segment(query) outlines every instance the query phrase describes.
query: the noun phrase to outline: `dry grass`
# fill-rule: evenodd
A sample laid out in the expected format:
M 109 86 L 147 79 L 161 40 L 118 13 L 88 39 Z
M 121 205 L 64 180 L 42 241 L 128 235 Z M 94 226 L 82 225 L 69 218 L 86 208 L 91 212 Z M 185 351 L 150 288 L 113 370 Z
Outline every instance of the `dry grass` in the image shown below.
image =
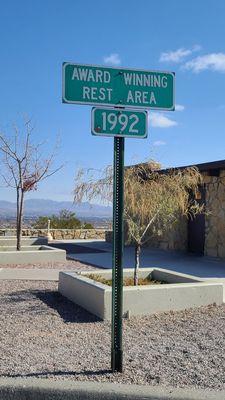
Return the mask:
M 156 285 L 165 284 L 168 282 L 160 281 L 152 279 L 150 275 L 146 276 L 148 277 L 143 278 L 139 278 L 138 283 L 140 285 Z M 94 274 L 90 274 L 86 275 L 88 278 L 104 284 L 110 286 L 112 286 L 112 279 L 107 279 L 100 275 Z M 126 286 L 134 286 L 134 278 L 132 277 L 125 277 L 123 280 L 123 285 Z

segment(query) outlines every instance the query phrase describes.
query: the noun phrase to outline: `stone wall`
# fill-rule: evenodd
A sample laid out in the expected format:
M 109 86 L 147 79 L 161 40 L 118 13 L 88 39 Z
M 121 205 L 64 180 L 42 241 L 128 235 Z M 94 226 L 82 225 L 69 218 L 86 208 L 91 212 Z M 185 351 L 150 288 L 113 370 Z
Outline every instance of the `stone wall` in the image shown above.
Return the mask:
M 214 257 L 225 258 L 225 170 L 221 170 L 219 176 L 209 176 L 206 172 L 202 174 L 203 176 L 203 181 L 205 185 L 206 193 L 206 207 L 207 213 L 205 217 L 205 240 L 204 255 Z M 147 242 L 147 246 L 163 249 L 176 250 L 187 250 L 188 236 L 187 219 L 181 219 L 172 229 L 155 239 L 151 239 Z M 110 241 L 112 240 L 110 232 L 106 236 L 106 240 Z M 125 243 L 127 243 L 126 234 L 125 235 Z
M 204 181 L 206 185 L 206 206 L 208 213 L 205 220 L 206 224 L 205 229 L 205 255 L 214 257 L 225 258 L 225 171 L 220 171 L 219 177 L 209 176 L 204 176 Z
M 111 231 L 106 231 L 105 234 L 105 238 L 106 242 L 112 243 L 113 239 L 113 232 Z
M 50 229 L 50 232 L 54 240 L 55 239 L 101 239 L 105 240 L 105 230 L 103 229 Z M 22 231 L 22 235 L 25 236 L 47 236 L 47 229 L 23 229 Z M 9 235 L 15 235 L 17 230 L 13 229 L 0 229 L 3 235 L 4 233 L 8 236 Z
M 206 172 L 202 174 L 206 192 L 206 204 L 205 227 L 205 238 L 204 255 L 214 257 L 225 258 L 225 170 L 221 170 L 219 176 L 209 176 Z M 148 242 L 148 246 L 166 249 L 183 250 L 187 250 L 188 234 L 187 219 L 181 219 L 170 231 L 166 232 L 163 236 Z
M 145 247 L 152 247 L 167 250 L 187 250 L 187 221 L 185 218 L 181 218 L 179 222 L 163 234 L 159 234 L 158 238 L 151 238 L 146 242 Z M 106 231 L 105 237 L 107 242 L 112 242 L 112 231 Z M 124 237 L 125 245 L 132 245 L 133 243 L 128 240 L 125 227 Z
M 206 210 L 207 212 L 205 216 L 205 241 L 204 254 L 207 256 L 216 257 L 225 259 L 225 170 L 221 170 L 218 176 L 209 176 L 206 171 L 202 173 L 206 191 Z M 181 219 L 175 227 L 160 237 L 154 240 L 148 240 L 150 241 L 146 244 L 151 247 L 155 247 L 164 249 L 185 250 L 187 249 L 188 235 L 187 220 Z M 111 241 L 113 237 L 109 231 L 106 235 L 106 240 Z
M 187 250 L 188 231 L 187 228 L 187 219 L 185 218 L 181 218 L 178 222 L 168 229 L 168 231 L 163 234 L 159 235 L 157 238 L 153 238 L 148 241 L 147 243 L 148 247 L 153 247 L 165 250 Z

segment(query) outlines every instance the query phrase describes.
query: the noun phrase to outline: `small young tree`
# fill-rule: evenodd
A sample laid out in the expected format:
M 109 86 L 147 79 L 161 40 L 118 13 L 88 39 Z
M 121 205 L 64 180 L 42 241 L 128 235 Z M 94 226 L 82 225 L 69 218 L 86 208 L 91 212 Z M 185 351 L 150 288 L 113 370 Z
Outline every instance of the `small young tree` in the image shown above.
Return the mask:
M 127 230 L 127 234 L 135 246 L 135 258 L 134 285 L 138 285 L 138 274 L 140 263 L 140 255 L 142 246 L 151 239 L 155 238 L 172 229 L 175 224 L 180 218 L 189 216 L 193 218 L 199 213 L 203 212 L 203 206 L 200 207 L 190 194 L 197 191 L 202 178 L 200 174 L 196 168 L 187 168 L 183 170 L 171 170 L 161 174 L 159 167 L 156 162 L 152 162 L 131 167 L 126 169 L 125 178 L 125 204 L 124 211 Z
M 138 285 L 138 273 L 140 262 L 141 247 L 151 238 L 159 236 L 159 232 L 168 231 L 179 218 L 183 216 L 186 217 L 191 216 L 193 219 L 197 213 L 203 212 L 203 208 L 198 205 L 189 194 L 196 191 L 201 183 L 201 176 L 196 168 L 187 168 L 183 170 L 172 170 L 166 173 L 161 173 L 159 164 L 154 161 L 126 168 L 124 176 L 124 217 L 128 236 L 135 245 L 135 256 L 134 285 Z M 78 172 L 76 179 L 76 186 L 74 191 L 75 201 L 80 202 L 85 198 L 90 201 L 97 198 L 108 202 L 112 201 L 113 189 L 113 173 L 111 167 L 107 167 L 97 178 L 90 170 L 86 171 L 82 170 Z
M 6 186 L 16 189 L 17 219 L 16 218 L 17 240 L 17 250 L 21 250 L 21 241 L 23 217 L 24 205 L 24 197 L 26 193 L 37 189 L 38 183 L 54 174 L 62 168 L 62 165 L 57 168 L 53 168 L 52 169 L 55 157 L 55 150 L 46 158 L 42 157 L 43 151 L 43 142 L 35 145 L 32 141 L 31 137 L 33 130 L 30 120 L 26 120 L 22 132 L 16 127 L 14 127 L 14 131 L 12 136 L 10 136 L 0 133 L 0 153 L 2 156 L 2 160 L 1 175 Z

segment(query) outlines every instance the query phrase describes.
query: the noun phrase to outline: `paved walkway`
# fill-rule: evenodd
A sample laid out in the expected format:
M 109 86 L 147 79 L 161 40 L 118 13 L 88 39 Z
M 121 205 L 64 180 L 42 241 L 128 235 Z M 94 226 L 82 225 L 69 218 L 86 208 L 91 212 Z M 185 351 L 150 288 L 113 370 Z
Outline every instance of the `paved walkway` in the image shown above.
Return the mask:
M 164 268 L 201 277 L 212 279 L 225 279 L 225 261 L 207 257 L 198 257 L 194 255 L 182 252 L 166 251 L 155 249 L 143 248 L 141 255 L 140 262 L 141 267 L 155 267 Z M 95 253 L 84 253 L 68 254 L 69 257 L 76 260 L 103 268 L 110 269 L 112 266 L 112 245 L 103 241 L 93 241 L 77 240 L 73 242 L 83 247 L 87 246 L 89 250 L 93 248 Z M 134 268 L 134 247 L 125 247 L 124 252 L 124 268 Z M 104 253 L 97 252 L 97 250 L 104 251 Z
M 225 293 L 225 261 L 215 259 L 206 257 L 198 257 L 187 253 L 167 251 L 145 248 L 142 250 L 140 262 L 141 267 L 158 267 L 192 275 L 213 281 L 224 283 L 224 295 Z M 93 265 L 100 268 L 109 269 L 112 267 L 112 245 L 102 240 L 78 240 L 66 240 L 54 241 L 55 246 L 63 244 L 66 250 L 67 245 L 70 252 L 72 248 L 75 253 L 66 253 L 70 258 L 84 263 Z M 26 279 L 39 280 L 41 276 L 41 280 L 58 280 L 59 270 L 49 269 L 38 269 L 34 270 L 24 269 L 10 269 L 0 268 L 0 279 Z M 124 268 L 134 268 L 134 247 L 125 247 L 124 252 Z
M 202 257 L 183 252 L 167 251 L 156 249 L 143 248 L 140 259 L 140 267 L 155 267 L 167 269 L 203 278 L 210 281 L 223 283 L 224 287 L 224 302 L 225 300 L 225 261 L 207 257 Z M 99 267 L 109 269 L 112 267 L 112 245 L 103 241 L 89 241 L 88 243 L 77 239 L 76 243 L 80 245 L 105 251 L 104 253 L 86 254 L 85 253 L 69 254 L 71 258 L 85 263 L 92 264 Z M 134 248 L 129 246 L 124 248 L 124 268 L 134 268 Z

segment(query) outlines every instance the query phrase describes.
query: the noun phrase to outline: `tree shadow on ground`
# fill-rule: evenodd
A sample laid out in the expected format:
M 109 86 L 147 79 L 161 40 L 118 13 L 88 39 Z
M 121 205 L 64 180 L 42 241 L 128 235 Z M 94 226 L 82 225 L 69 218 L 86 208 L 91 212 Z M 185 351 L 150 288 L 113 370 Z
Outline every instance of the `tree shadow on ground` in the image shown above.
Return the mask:
M 85 246 L 79 245 L 72 243 L 51 243 L 51 247 L 57 248 L 61 249 L 66 250 L 67 253 L 80 254 L 87 254 L 92 253 L 90 254 L 101 253 L 105 253 L 108 251 L 97 248 L 93 248 Z
M 71 371 L 64 371 L 60 370 L 58 371 L 48 371 L 36 372 L 24 374 L 16 373 L 18 374 L 0 374 L 0 377 L 22 378 L 35 377 L 46 377 L 46 378 L 50 376 L 92 376 L 97 375 L 95 376 L 103 375 L 112 374 L 112 370 L 108 369 L 104 369 L 102 370 L 97 370 Z
M 80 306 L 75 304 L 67 299 L 58 292 L 51 290 L 23 290 L 15 292 L 1 296 L 0 313 L 5 311 L 8 313 L 17 315 L 23 313 L 29 314 L 31 318 L 35 315 L 47 315 L 55 311 L 62 318 L 65 323 L 79 323 L 102 322 L 99 318 L 85 310 Z M 22 308 L 21 303 L 23 303 Z

